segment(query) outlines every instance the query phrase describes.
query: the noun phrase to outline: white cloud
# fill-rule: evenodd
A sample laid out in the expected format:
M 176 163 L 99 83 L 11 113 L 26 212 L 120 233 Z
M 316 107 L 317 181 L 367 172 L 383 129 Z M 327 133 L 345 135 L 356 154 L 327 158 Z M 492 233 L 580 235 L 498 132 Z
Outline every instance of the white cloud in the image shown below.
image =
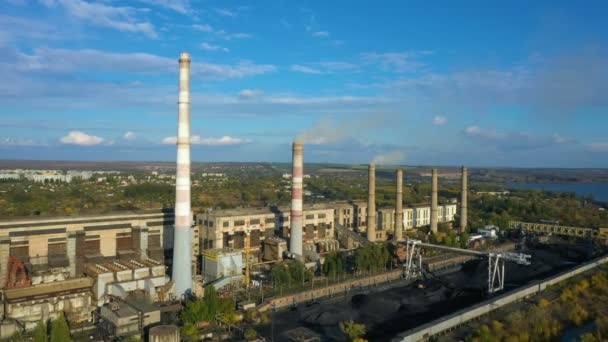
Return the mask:
M 252 141 L 248 139 L 238 138 L 227 136 L 223 136 L 219 138 L 204 138 L 197 135 L 193 135 L 190 140 L 193 145 L 221 146 L 224 145 L 238 145 L 248 143 Z M 177 138 L 173 136 L 162 139 L 161 144 L 176 144 Z
M 193 27 L 192 28 L 198 31 L 210 33 L 214 32 L 214 30 L 210 25 L 206 24 L 195 24 L 191 26 Z
M 317 64 L 329 71 L 337 71 L 352 70 L 357 69 L 360 67 L 357 65 L 352 63 L 336 61 L 328 61 L 324 62 L 320 62 Z
M 589 146 L 590 150 L 593 152 L 598 152 L 607 153 L 608 151 L 608 142 L 597 142 L 595 143 L 591 143 Z
M 481 138 L 489 140 L 502 140 L 508 138 L 506 133 L 490 129 L 483 129 L 477 126 L 470 126 L 465 129 L 465 134 L 470 137 L 474 137 Z
M 200 44 L 201 49 L 202 49 L 206 51 L 220 51 L 229 52 L 229 49 L 227 48 L 216 45 L 213 45 L 206 42 L 204 42 Z
M 123 139 L 126 140 L 131 141 L 137 139 L 137 134 L 131 131 L 127 131 L 123 136 Z
M 436 125 L 443 125 L 447 123 L 447 118 L 443 116 L 435 116 L 433 122 Z
M 527 132 L 513 131 L 500 131 L 493 129 L 488 129 L 475 126 L 469 126 L 464 131 L 465 136 L 479 143 L 483 143 L 483 146 L 492 146 L 504 151 L 523 150 L 533 149 L 550 146 L 571 144 L 575 143 L 574 139 L 560 136 L 556 134 L 549 136 L 532 134 Z
M 66 144 L 76 145 L 87 146 L 99 145 L 105 141 L 105 139 L 97 136 L 87 134 L 83 132 L 77 131 L 71 131 L 65 136 L 60 139 L 61 143 Z
M 41 142 L 35 141 L 31 139 L 30 139 L 6 137 L 4 138 L 0 138 L 0 146 L 46 146 L 46 144 Z
M 316 32 L 312 32 L 312 36 L 317 37 L 327 37 L 331 34 L 329 32 L 325 31 L 314 31 Z
M 195 24 L 191 26 L 195 30 L 203 32 L 212 34 L 222 39 L 230 41 L 236 39 L 247 39 L 253 37 L 249 34 L 245 33 L 229 33 L 224 30 L 218 30 L 207 24 Z
M 119 7 L 107 5 L 103 3 L 95 3 L 78 0 L 58 0 L 54 1 L 42 1 L 47 6 L 60 5 L 73 17 L 90 23 L 97 26 L 102 27 L 109 28 L 124 32 L 141 33 L 153 38 L 157 36 L 153 25 L 146 21 L 139 21 L 136 17 L 136 9 L 129 7 Z
M 118 53 L 89 49 L 78 50 L 43 48 L 36 48 L 31 56 L 17 51 L 12 62 L 11 68 L 21 71 L 44 72 L 71 72 L 77 70 L 141 73 L 175 73 L 177 69 L 177 63 L 176 59 L 145 53 Z M 242 61 L 235 65 L 215 64 L 193 60 L 191 68 L 192 74 L 199 78 L 220 80 L 234 78 L 239 78 L 272 72 L 276 70 L 276 66 L 264 64 L 255 64 L 249 61 Z
M 220 15 L 230 17 L 236 17 L 237 15 L 238 14 L 234 11 L 224 8 L 217 8 L 213 10 Z
M 320 70 L 312 68 L 307 66 L 301 65 L 295 64 L 297 65 L 292 65 L 290 68 L 290 70 L 297 72 L 305 73 L 310 74 L 322 74 L 322 72 Z
M 173 136 L 169 137 L 166 137 L 161 140 L 161 144 L 176 144 L 177 142 L 177 137 Z
M 191 8 L 188 0 L 138 0 L 141 2 L 173 10 L 177 12 L 182 14 L 186 14 L 190 12 Z
M 56 40 L 65 38 L 64 34 L 59 32 L 57 28 L 37 20 L 33 20 L 24 18 L 4 15 L 0 15 L 0 46 L 5 43 L 15 39 L 25 39 L 42 40 L 46 41 L 51 40 Z
M 242 99 L 251 99 L 258 96 L 262 95 L 264 93 L 260 90 L 250 89 L 244 89 L 239 92 L 239 98 Z
M 427 51 L 418 51 L 414 52 L 399 52 L 377 53 L 376 52 L 370 53 L 362 53 L 360 56 L 366 63 L 378 63 L 383 70 L 402 73 L 415 71 L 425 65 L 416 59 L 422 55 L 431 54 Z
M 404 153 L 400 151 L 395 151 L 384 154 L 377 155 L 372 159 L 372 163 L 382 165 L 392 165 L 397 164 L 401 162 L 405 159 L 405 153 Z

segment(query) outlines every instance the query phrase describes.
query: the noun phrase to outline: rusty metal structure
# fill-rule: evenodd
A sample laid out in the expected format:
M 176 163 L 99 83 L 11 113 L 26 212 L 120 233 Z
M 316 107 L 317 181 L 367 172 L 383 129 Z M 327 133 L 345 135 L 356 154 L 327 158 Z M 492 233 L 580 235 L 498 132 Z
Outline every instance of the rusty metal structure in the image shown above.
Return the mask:
M 558 224 L 542 223 L 535 223 L 515 221 L 509 221 L 509 229 L 516 230 L 520 230 L 525 233 L 546 234 L 593 239 L 608 241 L 608 228 L 590 228 L 567 226 L 563 226 Z
M 26 266 L 24 262 L 10 255 L 7 266 L 8 274 L 7 280 L 5 286 L 6 289 L 10 289 L 26 287 L 31 286 L 31 281 L 28 276 Z

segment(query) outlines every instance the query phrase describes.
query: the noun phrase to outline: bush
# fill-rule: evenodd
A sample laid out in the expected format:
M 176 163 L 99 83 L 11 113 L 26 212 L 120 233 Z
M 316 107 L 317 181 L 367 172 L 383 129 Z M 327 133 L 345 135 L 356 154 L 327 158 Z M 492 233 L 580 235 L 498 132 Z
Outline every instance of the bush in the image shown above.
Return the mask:
M 351 341 L 353 341 L 362 336 L 365 335 L 366 329 L 364 324 L 358 324 L 356 323 L 352 320 L 349 320 L 345 321 L 341 321 L 339 324 L 340 330 L 349 337 Z
M 252 328 L 248 328 L 244 333 L 244 338 L 249 341 L 250 341 L 256 338 L 258 334 L 257 335 L 257 331 Z

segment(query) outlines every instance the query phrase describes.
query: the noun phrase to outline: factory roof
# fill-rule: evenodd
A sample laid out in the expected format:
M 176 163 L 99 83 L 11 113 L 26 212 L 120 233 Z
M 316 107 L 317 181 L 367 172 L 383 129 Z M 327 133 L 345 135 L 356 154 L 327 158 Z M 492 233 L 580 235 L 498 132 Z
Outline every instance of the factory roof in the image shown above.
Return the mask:
M 159 208 L 157 209 L 131 210 L 112 211 L 101 213 L 85 213 L 69 215 L 50 215 L 28 216 L 22 216 L 0 217 L 0 222 L 30 221 L 40 221 L 62 219 L 67 219 L 71 220 L 83 218 L 84 219 L 93 217 L 118 216 L 130 216 L 137 215 L 156 214 L 154 213 L 174 214 L 174 208 Z
M 263 215 L 275 215 L 279 213 L 289 214 L 291 210 L 289 206 L 282 206 L 280 207 L 255 207 L 241 208 L 221 209 L 209 211 L 208 214 L 211 217 L 219 217 L 240 216 Z M 334 209 L 334 203 L 316 203 L 314 204 L 304 204 L 303 209 L 304 211 L 309 210 L 315 210 Z
M 161 310 L 160 309 L 160 308 L 153 304 L 149 302 L 142 300 L 132 300 L 126 299 L 126 303 L 140 312 L 147 313 Z
M 129 260 L 118 260 L 110 261 L 102 263 L 92 263 L 87 265 L 87 274 L 92 275 L 97 275 L 106 273 L 117 272 L 132 270 L 143 268 L 153 267 L 163 265 L 156 260 L 150 259 L 143 259 L 139 260 L 131 259 Z
M 5 290 L 5 299 L 10 302 L 22 301 L 45 298 L 47 297 L 86 291 L 90 289 L 94 282 L 92 278 L 85 277 L 49 283 L 45 283 L 23 288 L 9 289 Z

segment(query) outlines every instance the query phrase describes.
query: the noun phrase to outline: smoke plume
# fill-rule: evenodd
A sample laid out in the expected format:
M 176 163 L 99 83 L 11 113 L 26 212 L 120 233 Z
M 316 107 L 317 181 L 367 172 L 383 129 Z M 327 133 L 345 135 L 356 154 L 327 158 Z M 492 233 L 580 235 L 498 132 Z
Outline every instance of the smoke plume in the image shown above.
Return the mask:
M 372 159 L 372 163 L 379 165 L 393 165 L 397 164 L 401 162 L 406 158 L 405 153 L 404 153 L 400 151 L 395 151 L 384 154 L 377 155 Z

